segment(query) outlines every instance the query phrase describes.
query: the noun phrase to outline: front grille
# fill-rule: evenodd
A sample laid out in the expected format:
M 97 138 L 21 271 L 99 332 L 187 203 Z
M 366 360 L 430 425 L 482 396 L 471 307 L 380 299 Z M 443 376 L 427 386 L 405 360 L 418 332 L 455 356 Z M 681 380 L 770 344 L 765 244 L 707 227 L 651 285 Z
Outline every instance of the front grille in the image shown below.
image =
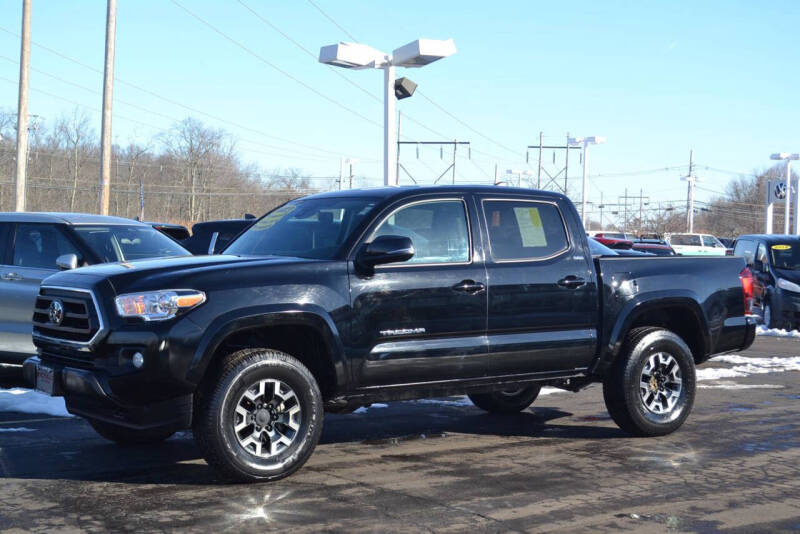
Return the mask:
M 42 287 L 36 301 L 33 317 L 33 327 L 36 334 L 61 340 L 82 343 L 88 342 L 93 338 L 100 328 L 99 311 L 95 309 L 91 294 L 80 291 Z M 51 307 L 54 301 L 60 302 L 63 312 L 63 317 L 59 325 L 52 321 L 50 315 Z

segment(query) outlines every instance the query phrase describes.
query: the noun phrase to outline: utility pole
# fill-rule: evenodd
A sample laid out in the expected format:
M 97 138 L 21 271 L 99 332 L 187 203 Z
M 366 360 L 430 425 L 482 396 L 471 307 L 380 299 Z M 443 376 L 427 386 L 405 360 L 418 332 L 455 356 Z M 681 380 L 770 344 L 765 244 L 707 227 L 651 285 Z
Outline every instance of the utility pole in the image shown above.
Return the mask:
M 402 113 L 398 110 L 397 128 L 396 145 L 396 157 L 395 180 L 395 184 L 399 186 L 399 181 L 400 173 L 399 175 L 400 167 L 400 146 L 399 142 L 401 138 L 401 125 Z M 352 164 L 351 167 L 352 170 Z M 352 184 L 351 187 L 352 190 Z
M 696 178 L 693 174 L 693 150 L 690 150 L 689 171 L 686 179 L 688 183 L 687 200 L 687 233 L 693 233 L 694 193 L 694 187 Z
M 458 143 L 457 140 L 454 140 L 453 145 L 453 153 L 452 174 L 452 184 L 455 185 L 456 175 L 456 155 Z
M 108 215 L 110 199 L 111 165 L 112 151 L 111 143 L 113 87 L 114 73 L 115 45 L 116 23 L 117 0 L 107 0 L 107 19 L 105 49 L 103 100 L 101 135 L 101 169 L 100 183 L 101 187 L 100 208 L 101 215 Z
M 603 218 L 603 210 L 605 206 L 604 207 L 603 198 L 603 193 L 601 190 L 600 197 L 601 195 L 599 207 L 600 213 L 600 229 L 602 230 L 604 229 Z
M 29 77 L 31 22 L 31 0 L 23 0 L 23 9 L 20 54 L 20 65 L 17 128 L 17 150 L 16 173 L 16 197 L 15 210 L 20 213 L 26 210 L 26 176 L 28 133 L 28 105 Z
M 541 190 L 541 183 L 542 161 L 542 155 L 543 137 L 543 133 L 544 132 L 540 131 L 539 142 L 539 156 L 538 160 L 537 183 L 537 190 Z
M 626 187 L 625 192 L 625 194 L 624 199 L 625 197 L 624 212 L 623 233 L 627 233 L 627 225 L 628 221 L 627 217 L 628 201 L 628 190 Z

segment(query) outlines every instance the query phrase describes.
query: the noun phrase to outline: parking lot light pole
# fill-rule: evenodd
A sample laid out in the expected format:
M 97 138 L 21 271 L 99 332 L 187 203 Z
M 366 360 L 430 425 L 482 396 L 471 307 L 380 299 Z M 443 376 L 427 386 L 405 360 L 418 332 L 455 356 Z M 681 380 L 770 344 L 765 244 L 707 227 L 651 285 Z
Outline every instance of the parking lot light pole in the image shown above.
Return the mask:
M 790 234 L 791 203 L 792 196 L 791 191 L 792 187 L 791 170 L 791 161 L 800 159 L 800 154 L 796 153 L 773 153 L 770 158 L 772 160 L 782 160 L 786 161 L 786 173 L 785 184 L 786 186 L 784 224 L 784 234 Z M 796 201 L 795 228 L 795 233 L 800 236 L 800 202 Z
M 418 68 L 457 53 L 453 40 L 418 39 L 394 50 L 390 55 L 363 44 L 341 42 L 336 44 L 320 47 L 319 62 L 328 65 L 357 70 L 374 68 L 384 70 L 384 159 L 383 164 L 384 186 L 397 186 L 397 171 L 396 167 L 397 145 L 395 122 L 395 73 L 396 67 Z
M 591 144 L 601 144 L 606 142 L 606 138 L 598 136 L 570 138 L 568 144 L 571 145 L 583 145 L 583 155 L 582 159 L 583 167 L 582 190 L 581 217 L 582 224 L 585 228 L 586 220 L 587 194 L 586 190 L 588 181 L 588 146 Z

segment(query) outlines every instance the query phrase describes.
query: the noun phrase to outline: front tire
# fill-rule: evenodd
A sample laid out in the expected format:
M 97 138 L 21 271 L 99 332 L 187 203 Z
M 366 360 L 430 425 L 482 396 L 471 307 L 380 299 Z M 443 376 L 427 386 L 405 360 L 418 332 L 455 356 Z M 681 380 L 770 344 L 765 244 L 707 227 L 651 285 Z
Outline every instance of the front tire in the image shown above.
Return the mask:
M 120 444 L 131 445 L 136 445 L 156 443 L 162 442 L 174 434 L 174 430 L 164 429 L 134 429 L 118 425 L 95 419 L 86 419 L 97 433 L 106 439 Z
M 505 413 L 503 414 L 517 413 L 529 407 L 535 400 L 540 392 L 541 386 L 537 385 L 534 385 L 512 390 L 470 394 L 468 396 L 474 405 L 490 413 Z
M 322 432 L 323 412 L 322 399 L 319 387 L 310 371 L 297 359 L 282 352 L 266 349 L 245 349 L 228 355 L 223 363 L 217 380 L 205 386 L 198 397 L 193 428 L 195 438 L 203 455 L 210 466 L 228 479 L 245 482 L 278 480 L 291 474 L 302 466 L 312 454 Z
M 612 418 L 621 429 L 635 436 L 657 436 L 669 434 L 681 426 L 691 411 L 695 396 L 696 378 L 694 361 L 691 351 L 683 340 L 674 333 L 664 329 L 647 327 L 634 329 L 627 337 L 620 355 L 604 379 L 603 392 L 606 405 Z

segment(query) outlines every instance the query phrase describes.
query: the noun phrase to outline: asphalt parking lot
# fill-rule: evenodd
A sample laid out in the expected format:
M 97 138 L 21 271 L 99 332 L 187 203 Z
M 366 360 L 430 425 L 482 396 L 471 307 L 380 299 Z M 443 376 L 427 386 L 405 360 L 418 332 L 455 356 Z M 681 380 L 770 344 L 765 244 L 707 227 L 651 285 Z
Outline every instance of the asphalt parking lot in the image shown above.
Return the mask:
M 628 438 L 609 419 L 597 385 L 577 394 L 559 392 L 541 396 L 529 410 L 516 416 L 488 416 L 460 398 L 375 406 L 363 413 L 327 416 L 322 440 L 310 462 L 291 478 L 272 484 L 234 485 L 217 482 L 196 449 L 189 433 L 181 433 L 160 446 L 122 447 L 102 440 L 83 420 L 0 411 L 0 531 L 233 531 L 437 532 L 574 531 L 613 532 L 624 530 L 655 532 L 797 532 L 800 528 L 800 390 L 797 371 L 747 374 L 763 360 L 748 360 L 743 375 L 701 381 L 693 414 L 678 433 L 659 439 Z M 800 340 L 759 337 L 755 345 L 741 356 L 759 359 L 800 356 Z M 736 362 L 715 362 L 701 367 L 736 371 Z

